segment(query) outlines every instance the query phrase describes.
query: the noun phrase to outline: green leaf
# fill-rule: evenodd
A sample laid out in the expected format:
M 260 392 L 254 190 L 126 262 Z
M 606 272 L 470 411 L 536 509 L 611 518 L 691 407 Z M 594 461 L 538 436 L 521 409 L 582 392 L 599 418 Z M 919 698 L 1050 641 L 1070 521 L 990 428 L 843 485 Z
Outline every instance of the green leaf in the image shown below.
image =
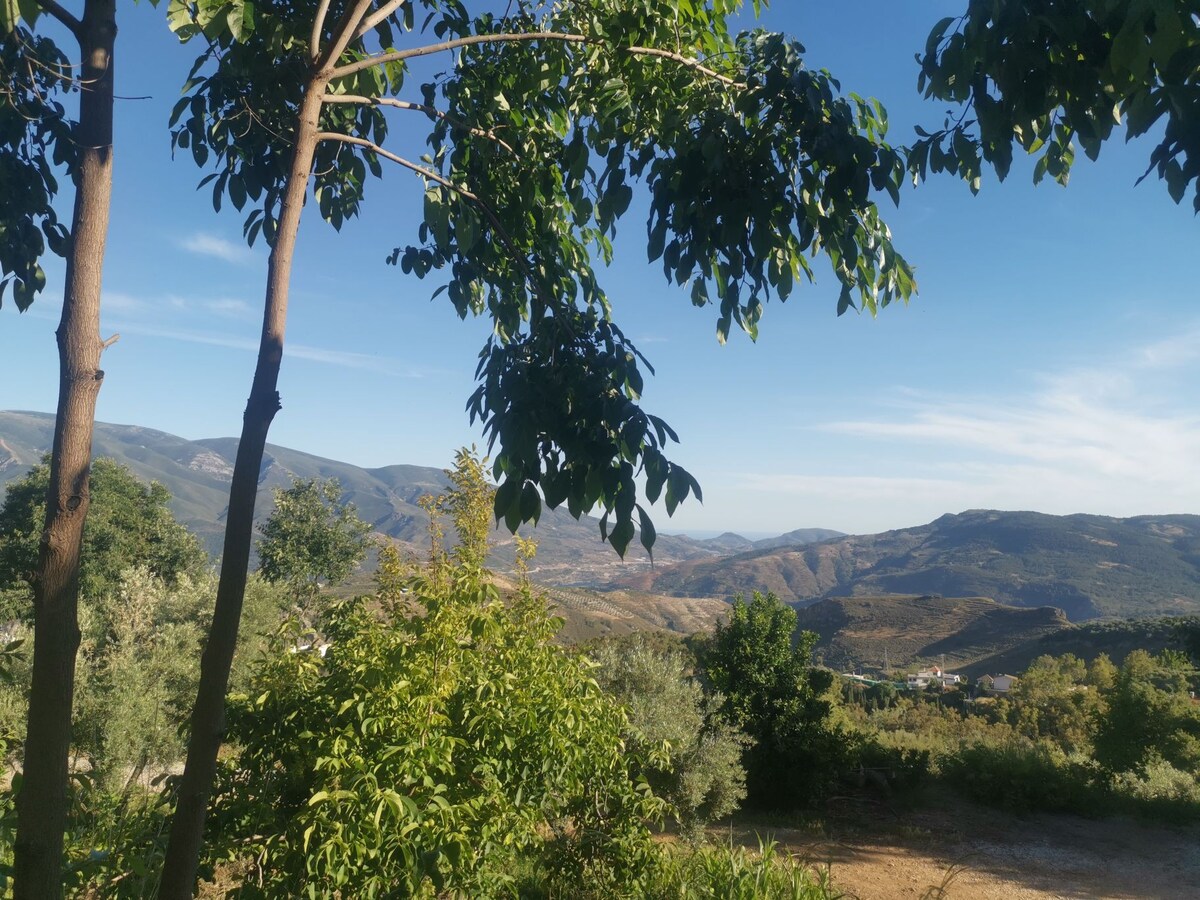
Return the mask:
M 653 547 L 656 541 L 656 530 L 649 516 L 639 503 L 637 510 L 639 518 L 641 543 L 653 560 Z

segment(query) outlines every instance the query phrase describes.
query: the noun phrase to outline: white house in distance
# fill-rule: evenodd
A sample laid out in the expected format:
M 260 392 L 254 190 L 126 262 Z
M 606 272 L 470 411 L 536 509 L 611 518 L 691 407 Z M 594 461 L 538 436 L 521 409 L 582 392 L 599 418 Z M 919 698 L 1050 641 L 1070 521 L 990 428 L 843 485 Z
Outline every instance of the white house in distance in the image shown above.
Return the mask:
M 944 687 L 949 687 L 957 685 L 963 682 L 962 676 L 945 672 L 937 665 L 928 670 L 923 670 L 915 674 L 909 674 L 906 678 L 906 687 L 911 690 L 919 690 L 927 688 L 932 683 L 939 683 Z
M 980 687 L 987 691 L 997 693 L 1007 693 L 1018 680 L 1016 676 L 1003 674 L 999 675 L 985 675 L 981 677 L 979 681 Z

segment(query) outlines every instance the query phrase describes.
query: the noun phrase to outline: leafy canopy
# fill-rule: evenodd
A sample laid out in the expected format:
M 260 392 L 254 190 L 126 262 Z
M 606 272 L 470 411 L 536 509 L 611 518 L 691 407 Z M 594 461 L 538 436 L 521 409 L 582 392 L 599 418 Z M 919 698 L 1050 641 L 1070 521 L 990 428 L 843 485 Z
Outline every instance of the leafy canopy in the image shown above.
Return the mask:
M 289 488 L 274 490 L 274 509 L 264 525 L 258 548 L 261 575 L 267 582 L 286 584 L 303 605 L 315 598 L 322 584 L 335 585 L 344 582 L 366 555 L 371 526 L 359 518 L 354 505 L 342 501 L 342 489 L 336 479 L 295 479 Z
M 124 570 L 144 565 L 150 573 L 172 585 L 179 576 L 200 574 L 208 560 L 196 537 L 175 519 L 169 508 L 170 494 L 160 482 L 143 483 L 129 469 L 110 459 L 100 458 L 93 463 L 89 484 L 90 508 L 84 532 L 81 562 L 80 587 L 82 597 L 97 599 L 119 589 Z M 0 588 L 16 588 L 29 579 L 36 570 L 49 478 L 49 462 L 45 460 L 7 487 L 4 505 L 0 510 Z
M 37 3 L 19 3 L 0 1 L 0 306 L 10 285 L 19 311 L 27 309 L 47 280 L 39 261 L 48 249 L 58 255 L 65 255 L 69 230 L 59 221 L 53 204 L 59 189 L 55 168 L 72 165 L 77 154 L 71 136 L 72 126 L 60 99 L 73 87 L 70 62 L 53 41 L 18 23 L 23 19 L 28 26 L 37 19 Z
M 871 312 L 914 291 L 912 269 L 895 250 L 873 199 L 881 191 L 896 199 L 904 173 L 903 157 L 886 143 L 887 115 L 878 103 L 842 93 L 831 74 L 806 68 L 800 43 L 761 30 L 734 36 L 726 22 L 741 0 L 570 0 L 516 0 L 499 16 L 489 3 L 449 0 L 382 3 L 340 42 L 346 24 L 372 9 L 370 3 L 249 4 L 241 0 L 173 0 L 168 16 L 181 38 L 208 42 L 172 118 L 174 144 L 215 169 L 201 182 L 245 212 L 245 237 L 274 241 L 304 92 L 323 93 L 312 179 L 315 205 L 335 229 L 360 210 L 368 178 L 389 161 L 417 175 L 424 188 L 423 221 L 416 234 L 388 257 L 406 273 L 434 278 L 460 315 L 489 315 L 495 332 L 480 354 L 469 413 L 482 422 L 494 454 L 495 514 L 512 528 L 564 503 L 575 517 L 601 506 L 603 535 L 622 554 L 638 529 L 648 549 L 656 531 L 636 492 L 639 473 L 650 504 L 664 498 L 668 515 L 700 486 L 663 452 L 676 433 L 638 406 L 649 364 L 615 322 L 599 268 L 611 260 L 617 224 L 633 207 L 635 182 L 647 193 L 647 253 L 698 307 L 715 306 L 722 341 L 735 324 L 755 338 L 766 300 L 789 298 L 797 282 L 813 278 L 815 255 L 826 256 L 840 285 L 839 313 L 856 306 Z M 409 116 L 400 133 L 424 136 L 426 146 L 388 144 L 391 116 Z
M 982 158 L 1004 179 L 1011 165 L 1014 143 L 1038 157 L 1034 171 L 1035 182 L 1047 175 L 1066 184 L 1078 144 L 1093 161 L 1115 129 L 1124 124 L 1127 141 L 1161 127 L 1161 138 L 1151 153 L 1146 175 L 1156 171 L 1177 204 L 1194 184 L 1194 208 L 1200 213 L 1200 12 L 1194 0 L 1076 0 L 1072 2 L 1002 2 L 971 0 L 964 16 L 943 18 L 930 33 L 921 61 L 920 87 L 927 96 L 966 105 L 961 117 L 916 145 L 911 163 L 922 176 L 929 170 L 958 172 L 978 191 Z

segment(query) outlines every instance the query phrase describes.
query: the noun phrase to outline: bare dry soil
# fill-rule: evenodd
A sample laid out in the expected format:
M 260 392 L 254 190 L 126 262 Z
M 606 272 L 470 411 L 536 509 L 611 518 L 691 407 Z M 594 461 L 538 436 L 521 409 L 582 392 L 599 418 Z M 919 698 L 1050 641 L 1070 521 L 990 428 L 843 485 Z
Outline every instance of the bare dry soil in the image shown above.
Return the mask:
M 1076 817 L 1043 814 L 1019 817 L 948 799 L 939 808 L 853 817 L 853 821 L 830 821 L 821 828 L 784 828 L 740 823 L 733 828 L 733 840 L 757 848 L 760 836 L 820 867 L 829 866 L 835 887 L 858 900 L 1086 900 L 1189 900 L 1200 897 L 1200 828 L 1151 825 L 1125 819 L 1089 820 Z M 729 828 L 712 833 L 728 841 Z

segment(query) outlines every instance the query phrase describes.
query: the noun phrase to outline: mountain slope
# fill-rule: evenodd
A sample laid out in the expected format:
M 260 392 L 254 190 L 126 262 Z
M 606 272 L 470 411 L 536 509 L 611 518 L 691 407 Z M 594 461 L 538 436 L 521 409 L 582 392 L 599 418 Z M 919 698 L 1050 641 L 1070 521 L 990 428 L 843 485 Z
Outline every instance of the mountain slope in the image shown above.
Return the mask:
M 943 662 L 953 672 L 1067 628 L 1069 623 L 1060 610 L 1052 608 L 1020 609 L 999 604 L 983 598 L 947 598 L 927 596 L 832 597 L 798 610 L 798 627 L 815 632 L 820 636 L 815 653 L 826 665 L 841 670 L 857 666 L 903 670 L 926 664 Z
M 786 601 L 801 603 L 831 596 L 897 594 L 929 594 L 990 597 L 1001 603 L 1024 607 L 1054 606 L 1063 609 L 1073 621 L 1106 616 L 1180 615 L 1200 612 L 1200 515 L 1143 516 L 1125 519 L 1088 515 L 1054 516 L 1037 513 L 975 510 L 942 517 L 927 525 L 873 535 L 851 536 L 804 546 L 750 551 L 723 560 L 693 560 L 632 576 L 624 583 L 640 590 L 679 595 L 727 597 L 756 590 L 770 590 Z
M 220 550 L 230 480 L 236 452 L 237 439 L 223 438 L 192 441 L 143 427 L 96 423 L 93 454 L 116 459 L 144 479 L 161 481 L 173 494 L 172 508 L 179 520 L 197 533 L 215 556 Z M 404 465 L 368 469 L 268 444 L 259 478 L 258 518 L 261 522 L 271 511 L 271 489 L 290 485 L 292 478 L 335 477 L 341 482 L 345 498 L 356 505 L 359 514 L 378 532 L 423 551 L 427 516 L 416 504 L 422 495 L 441 492 L 447 483 L 441 469 Z M 577 521 L 564 511 L 546 511 L 536 528 L 524 527 L 522 533 L 539 541 L 539 550 L 530 572 L 539 582 L 606 586 L 614 577 L 650 568 L 650 559 L 636 541 L 630 546 L 625 563 L 600 539 L 598 521 L 592 517 Z M 0 412 L 0 486 L 28 471 L 52 445 L 53 416 L 31 412 Z M 655 565 L 697 558 L 712 559 L 728 551 L 724 543 L 660 534 L 655 546 Z M 502 527 L 495 532 L 495 566 L 505 568 L 514 557 L 513 537 Z

